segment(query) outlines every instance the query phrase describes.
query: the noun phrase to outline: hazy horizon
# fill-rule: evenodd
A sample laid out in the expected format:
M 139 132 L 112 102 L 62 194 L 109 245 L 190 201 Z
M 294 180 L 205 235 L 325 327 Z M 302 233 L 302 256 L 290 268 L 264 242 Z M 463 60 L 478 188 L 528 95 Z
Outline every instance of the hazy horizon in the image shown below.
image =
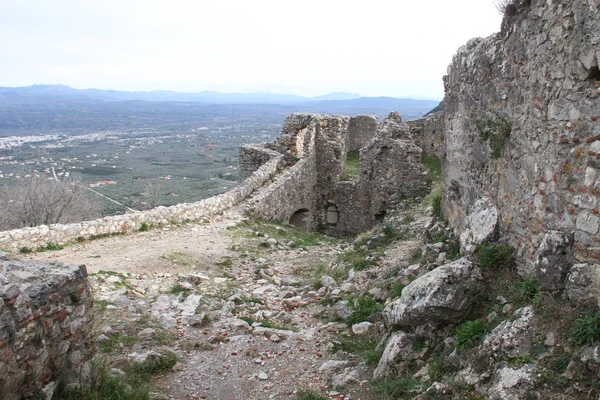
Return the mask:
M 120 2 L 115 0 L 81 2 L 76 0 L 30 1 L 0 0 L 0 87 L 18 87 L 39 84 L 61 84 L 80 89 L 93 88 L 107 90 L 140 91 L 165 90 L 194 93 L 207 90 L 229 93 L 247 93 L 260 92 L 296 94 L 309 97 L 338 92 L 348 92 L 370 97 L 381 96 L 440 100 L 443 96 L 442 77 L 458 48 L 474 37 L 485 37 L 499 30 L 501 19 L 492 0 L 465 0 L 459 3 L 435 0 L 429 2 L 401 4 L 375 0 L 366 5 L 333 0 L 325 2 L 309 0 L 297 5 L 270 0 L 202 2 L 181 0 L 167 4 L 158 0 Z

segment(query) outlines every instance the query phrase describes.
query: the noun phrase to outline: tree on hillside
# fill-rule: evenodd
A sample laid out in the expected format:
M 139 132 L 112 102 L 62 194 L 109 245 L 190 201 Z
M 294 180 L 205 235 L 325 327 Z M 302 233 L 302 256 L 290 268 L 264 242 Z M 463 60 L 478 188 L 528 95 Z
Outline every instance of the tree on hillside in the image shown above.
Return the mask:
M 96 218 L 101 216 L 101 209 L 98 203 L 88 197 L 84 186 L 76 180 L 71 180 L 58 182 L 37 177 L 21 181 L 19 185 L 6 187 L 0 191 L 0 226 L 2 230 L 51 224 L 77 222 Z

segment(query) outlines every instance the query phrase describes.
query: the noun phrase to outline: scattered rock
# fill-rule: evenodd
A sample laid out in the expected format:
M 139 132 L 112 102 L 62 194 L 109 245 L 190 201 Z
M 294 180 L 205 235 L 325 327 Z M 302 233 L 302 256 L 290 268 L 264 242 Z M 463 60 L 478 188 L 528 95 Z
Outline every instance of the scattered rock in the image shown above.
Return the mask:
M 258 377 L 259 380 L 267 380 L 269 379 L 267 373 L 263 372 L 260 372 L 257 377 Z
M 319 367 L 319 372 L 328 375 L 332 374 L 336 371 L 348 365 L 349 361 L 345 360 L 341 361 L 333 360 L 329 360 L 325 362 Z
M 138 333 L 138 337 L 142 339 L 149 340 L 155 337 L 156 335 L 156 330 L 152 328 L 147 328 Z
M 352 332 L 357 335 L 363 335 L 369 332 L 373 324 L 369 322 L 363 322 L 356 324 L 352 325 Z
M 498 371 L 494 375 L 494 381 L 488 391 L 488 398 L 495 400 L 516 400 L 525 398 L 527 392 L 535 386 L 537 370 L 537 367 L 530 365 L 526 365 L 518 369 L 516 369 L 505 367 Z
M 528 306 L 517 310 L 514 314 L 514 320 L 507 320 L 503 322 L 495 328 L 487 335 L 481 347 L 481 351 L 491 355 L 494 358 L 507 358 L 512 359 L 520 357 L 530 353 L 532 347 L 536 340 L 536 334 L 532 325 L 533 321 L 534 312 L 532 307 Z
M 600 265 L 580 264 L 573 265 L 568 274 L 566 281 L 566 293 L 570 301 L 572 301 L 588 307 L 596 307 L 600 306 Z
M 360 381 L 360 377 L 359 372 L 355 369 L 347 368 L 341 373 L 334 376 L 331 381 L 332 386 L 336 388 L 340 388 L 345 386 L 349 383 L 353 382 L 356 383 Z

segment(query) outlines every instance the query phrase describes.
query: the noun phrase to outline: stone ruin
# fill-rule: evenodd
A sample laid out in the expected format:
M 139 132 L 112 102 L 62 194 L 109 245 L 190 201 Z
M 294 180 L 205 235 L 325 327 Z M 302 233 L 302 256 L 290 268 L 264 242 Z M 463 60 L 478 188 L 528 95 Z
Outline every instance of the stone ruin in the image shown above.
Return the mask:
M 442 120 L 438 114 L 423 120 L 405 123 L 397 112 L 393 112 L 381 123 L 373 116 L 333 116 L 309 114 L 292 114 L 286 118 L 281 134 L 275 141 L 261 145 L 245 145 L 240 148 L 240 169 L 242 177 L 249 176 L 262 165 L 275 157 L 283 155 L 287 166 L 272 182 L 250 201 L 248 212 L 252 217 L 281 220 L 311 230 L 316 230 L 332 236 L 354 235 L 369 229 L 384 216 L 388 208 L 403 199 L 426 195 L 430 189 L 429 171 L 422 165 L 421 159 L 424 154 L 439 156 L 442 148 L 443 136 Z M 359 174 L 348 174 L 347 163 L 358 156 Z
M 0 258 L 1 265 L 0 274 L 0 400 L 15 400 L 44 394 L 50 399 L 59 381 L 64 384 L 78 383 L 81 379 L 85 380 L 90 370 L 90 362 L 93 354 L 92 327 L 93 316 L 92 311 L 93 302 L 85 266 L 68 266 L 39 262 L 18 262 Z

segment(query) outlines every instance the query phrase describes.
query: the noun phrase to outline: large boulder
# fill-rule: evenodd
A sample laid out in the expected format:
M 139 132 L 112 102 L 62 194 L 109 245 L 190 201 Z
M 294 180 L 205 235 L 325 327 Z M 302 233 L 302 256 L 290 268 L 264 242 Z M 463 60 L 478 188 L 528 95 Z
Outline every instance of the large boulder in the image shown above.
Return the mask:
M 544 237 L 535 255 L 535 266 L 536 278 L 541 288 L 548 290 L 554 290 L 563 289 L 565 284 L 565 279 L 573 263 L 572 248 L 574 241 L 573 234 L 569 234 L 559 231 L 549 231 Z
M 483 289 L 483 278 L 478 268 L 467 258 L 463 258 L 439 267 L 420 277 L 403 289 L 401 297 L 387 305 L 382 313 L 387 325 L 418 326 L 430 321 L 441 323 L 459 323 L 470 313 L 478 295 Z
M 572 301 L 588 307 L 600 307 L 600 265 L 579 264 L 575 264 L 569 271 L 566 281 L 566 293 L 570 301 Z
M 471 254 L 476 248 L 478 244 L 486 243 L 491 240 L 497 235 L 498 223 L 498 209 L 488 197 L 483 197 L 474 203 L 466 220 L 466 229 L 461 233 L 460 238 L 461 252 L 465 254 Z

